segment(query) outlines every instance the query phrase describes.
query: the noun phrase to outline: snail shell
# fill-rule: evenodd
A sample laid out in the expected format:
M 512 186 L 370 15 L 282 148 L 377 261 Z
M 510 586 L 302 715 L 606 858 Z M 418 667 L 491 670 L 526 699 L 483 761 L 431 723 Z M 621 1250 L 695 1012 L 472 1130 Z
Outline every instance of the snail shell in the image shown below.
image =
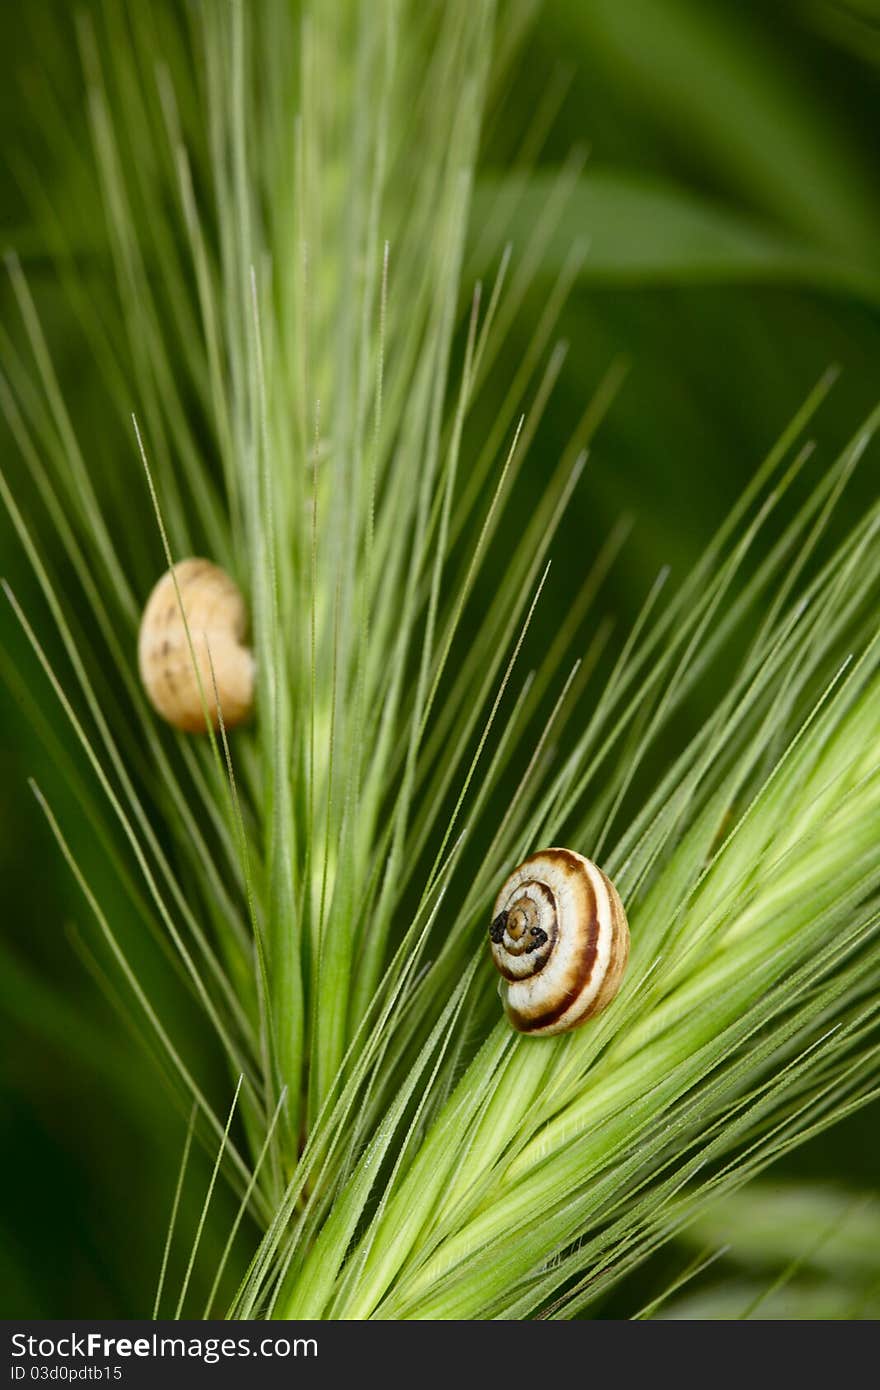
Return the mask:
M 246 719 L 252 709 L 254 692 L 254 659 L 244 640 L 248 622 L 244 598 L 231 578 L 215 564 L 201 557 L 182 560 L 160 578 L 147 601 L 140 626 L 138 656 L 141 679 L 151 703 L 162 716 L 179 729 L 190 732 L 206 732 L 205 706 L 214 729 L 219 725 L 215 684 L 225 727 L 231 727 Z M 192 650 L 180 606 L 185 612 Z
M 624 908 L 613 884 L 597 866 L 577 852 L 562 848 L 549 848 L 529 856 L 505 881 L 495 901 L 489 932 L 493 961 L 506 982 L 503 988 L 507 1016 L 516 1030 L 536 1036 L 549 1036 L 574 1028 L 604 1009 L 616 995 L 628 960 L 629 930 Z

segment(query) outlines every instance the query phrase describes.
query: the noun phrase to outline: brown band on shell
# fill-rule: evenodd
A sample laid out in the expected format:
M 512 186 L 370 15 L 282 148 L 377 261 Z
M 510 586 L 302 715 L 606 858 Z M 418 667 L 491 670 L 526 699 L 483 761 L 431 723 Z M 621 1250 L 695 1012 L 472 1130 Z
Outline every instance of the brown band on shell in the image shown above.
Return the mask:
M 501 976 L 510 982 L 514 982 L 521 977 L 507 967 L 503 960 L 496 957 L 495 964 Z M 530 973 L 530 978 L 537 976 L 544 967 L 549 956 L 542 959 L 536 959 L 533 963 L 533 968 Z M 558 911 L 554 895 L 547 885 L 542 883 L 541 888 L 544 894 L 552 900 L 554 915 Z M 490 939 L 496 940 L 491 934 L 499 919 L 497 917 L 490 930 Z M 527 879 L 519 888 L 525 888 L 528 883 Z M 507 918 L 506 910 L 503 915 Z M 541 941 L 540 946 L 546 943 Z M 497 940 L 503 939 L 503 930 L 502 937 Z
M 534 1038 L 546 1038 L 577 1027 L 604 1010 L 617 994 L 629 956 L 629 930 L 625 910 L 612 882 L 593 861 L 571 850 L 554 847 L 536 852 L 514 869 L 496 895 L 489 934 L 493 961 L 504 980 L 500 991 L 510 1023 L 519 1031 Z M 539 931 L 532 924 L 535 903 L 542 906 L 537 918 Z M 535 946 L 530 945 L 530 935 L 535 934 Z
M 580 941 L 577 955 L 570 971 L 568 988 L 560 996 L 552 1008 L 537 1016 L 525 1017 L 515 1012 L 511 1014 L 511 1020 L 520 1032 L 530 1032 L 542 1029 L 558 1021 L 576 1001 L 589 983 L 597 959 L 599 925 L 597 904 L 592 884 L 584 871 L 577 855 L 565 849 L 551 849 L 543 852 L 541 857 L 557 859 L 578 876 L 587 894 L 589 911 L 589 924 Z
M 613 928 L 611 958 L 601 987 L 587 1015 L 600 1013 L 616 994 L 628 961 L 630 942 L 628 924 L 621 900 L 612 882 L 600 869 L 599 871 L 608 889 L 612 914 Z

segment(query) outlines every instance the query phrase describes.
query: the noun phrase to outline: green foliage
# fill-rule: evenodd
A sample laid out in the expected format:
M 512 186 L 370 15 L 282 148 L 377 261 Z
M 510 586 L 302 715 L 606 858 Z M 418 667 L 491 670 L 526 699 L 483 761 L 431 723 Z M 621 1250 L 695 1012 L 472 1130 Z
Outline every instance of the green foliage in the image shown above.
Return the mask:
M 692 567 L 650 576 L 629 629 L 601 615 L 628 527 L 579 514 L 595 436 L 617 407 L 624 364 L 610 357 L 569 413 L 560 330 L 570 296 L 590 284 L 772 281 L 835 289 L 875 307 L 869 210 L 856 200 L 834 136 L 801 121 L 797 94 L 774 86 L 725 13 L 678 2 L 662 26 L 646 92 L 728 157 L 753 206 L 746 213 L 625 172 L 581 176 L 580 161 L 532 168 L 558 90 L 503 175 L 479 172 L 533 12 L 530 4 L 253 5 L 123 6 L 110 1 L 79 16 L 75 34 L 86 77 L 90 153 L 49 109 L 48 136 L 69 149 L 70 216 L 27 175 L 39 248 L 7 262 L 18 327 L 3 336 L 0 400 L 18 452 L 0 491 L 31 580 L 6 586 L 17 634 L 2 663 L 8 682 L 32 694 L 40 740 L 58 756 L 80 813 L 64 802 L 54 768 L 36 796 L 90 912 L 94 969 L 145 1041 L 188 1129 L 155 1302 L 160 1311 L 359 1318 L 570 1316 L 596 1310 L 620 1281 L 764 1167 L 873 1098 L 877 1082 L 880 677 L 876 625 L 880 567 L 876 487 L 841 526 L 838 511 L 875 451 L 876 409 L 840 448 L 814 446 L 835 374 L 825 370 Z M 571 843 L 607 867 L 628 905 L 634 949 L 622 992 L 605 1015 L 574 1035 L 542 1041 L 514 1036 L 501 1016 L 483 935 L 496 884 L 532 848 Z M 247 590 L 258 675 L 257 714 L 248 729 L 197 741 L 160 726 L 139 685 L 133 651 L 143 598 L 168 562 L 207 552 Z M 45 254 L 71 303 L 98 410 L 62 382 L 32 274 Z M 626 36 L 651 8 L 560 6 L 560 31 L 584 25 L 607 63 L 642 61 Z M 178 1227 L 194 1149 L 210 1158 L 186 1240 Z M 102 1032 L 69 1010 L 79 1061 L 103 1056 Z M 19 1012 L 51 1013 L 13 950 Z M 726 91 L 748 103 L 749 128 L 730 130 Z M 795 177 L 808 154 L 827 178 L 821 192 Z M 718 106 L 699 80 L 709 54 Z M 671 102 L 670 71 L 691 76 Z
M 691 1291 L 664 1307 L 663 1316 L 681 1318 L 876 1318 L 880 1293 L 878 1212 L 872 1195 L 847 1193 L 829 1185 L 755 1183 L 713 1205 L 686 1230 L 685 1239 L 695 1248 L 716 1249 L 728 1271 L 722 1278 L 717 1263 L 703 1291 Z

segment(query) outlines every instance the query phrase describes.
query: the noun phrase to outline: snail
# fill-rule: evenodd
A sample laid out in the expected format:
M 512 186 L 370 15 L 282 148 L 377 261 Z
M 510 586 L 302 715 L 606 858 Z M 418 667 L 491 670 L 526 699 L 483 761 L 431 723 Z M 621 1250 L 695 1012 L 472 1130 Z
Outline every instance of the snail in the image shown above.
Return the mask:
M 548 1036 L 572 1029 L 599 1013 L 611 1002 L 619 988 L 629 953 L 629 928 L 622 902 L 612 882 L 595 864 L 577 852 L 562 848 L 549 848 L 531 855 L 508 876 L 495 900 L 489 932 L 492 959 L 506 982 L 502 987 L 507 1015 L 516 1030 L 536 1036 Z
M 218 727 L 217 695 L 225 727 L 229 728 L 248 718 L 254 698 L 254 659 L 244 640 L 247 624 L 246 604 L 237 586 L 223 570 L 204 558 L 188 558 L 179 562 L 158 580 L 145 606 L 139 632 L 138 655 L 141 679 L 152 705 L 169 723 L 187 732 L 206 732 L 205 706 L 214 729 Z M 181 611 L 181 603 L 186 614 L 186 626 Z

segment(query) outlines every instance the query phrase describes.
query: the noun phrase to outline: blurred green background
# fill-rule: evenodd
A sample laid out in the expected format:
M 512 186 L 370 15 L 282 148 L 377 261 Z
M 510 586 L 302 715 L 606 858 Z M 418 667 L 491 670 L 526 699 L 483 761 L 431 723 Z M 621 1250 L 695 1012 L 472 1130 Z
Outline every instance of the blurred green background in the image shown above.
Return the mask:
M 880 194 L 876 142 L 880 105 L 880 8 L 870 0 L 778 0 L 545 0 L 487 127 L 473 225 L 526 177 L 510 227 L 516 248 L 536 228 L 560 167 L 583 156 L 585 169 L 538 261 L 535 283 L 511 328 L 472 428 L 480 439 L 525 351 L 554 277 L 579 237 L 588 247 L 558 330 L 570 345 L 557 391 L 524 473 L 522 507 L 536 494 L 609 365 L 627 366 L 554 554 L 551 597 L 564 603 L 578 580 L 585 536 L 594 544 L 626 513 L 634 529 L 602 595 L 602 607 L 625 632 L 661 565 L 682 577 L 782 429 L 830 363 L 842 373 L 815 426 L 815 471 L 827 465 L 877 401 L 880 378 Z M 86 788 L 90 779 L 51 710 L 40 676 L 5 602 L 0 613 L 0 873 L 4 889 L 0 953 L 0 1126 L 5 1195 L 0 1221 L 0 1310 L 5 1316 L 144 1315 L 150 1312 L 185 1125 L 128 1016 L 89 969 L 78 940 L 95 941 L 89 917 L 27 789 L 29 775 L 45 787 L 65 824 L 76 823 L 79 793 L 65 775 L 68 761 Z M 0 105 L 7 155 L 1 176 L 4 244 L 17 249 L 30 279 L 65 393 L 100 443 L 93 464 L 108 511 L 131 502 L 113 452 L 129 448 L 102 403 L 102 387 L 35 227 L 28 190 L 35 178 L 52 207 L 87 239 L 98 210 L 83 204 L 71 151 L 89 157 L 82 80 L 68 5 L 36 0 L 24 7 L 0 6 Z M 795 1153 L 774 1174 L 868 1194 L 879 1186 L 877 1104 Z M 692 1257 L 674 1246 L 621 1288 L 598 1313 L 626 1316 L 661 1290 Z M 0 518 L 0 567 L 53 652 L 49 623 L 24 557 L 4 516 Z M 877 490 L 877 456 L 870 453 L 840 505 L 836 526 L 841 531 Z M 69 123 L 70 147 L 48 147 L 41 127 L 49 92 Z M 186 1194 L 182 1229 L 192 1231 L 209 1173 L 202 1156 Z M 694 1286 L 711 1290 L 751 1258 L 734 1249 Z M 692 697 L 691 717 L 701 718 L 725 678 L 723 667 Z M 103 849 L 84 834 L 76 847 L 86 870 L 100 871 Z M 19 333 L 5 278 L 2 289 L 4 347 Z M 20 470 L 13 442 L 3 434 L 3 466 L 15 487 Z M 852 1277 L 877 1290 L 880 1252 Z M 191 1036 L 189 1046 L 212 1056 L 208 1039 Z M 475 231 L 472 269 L 484 273 Z M 513 11 L 500 0 L 500 28 Z

